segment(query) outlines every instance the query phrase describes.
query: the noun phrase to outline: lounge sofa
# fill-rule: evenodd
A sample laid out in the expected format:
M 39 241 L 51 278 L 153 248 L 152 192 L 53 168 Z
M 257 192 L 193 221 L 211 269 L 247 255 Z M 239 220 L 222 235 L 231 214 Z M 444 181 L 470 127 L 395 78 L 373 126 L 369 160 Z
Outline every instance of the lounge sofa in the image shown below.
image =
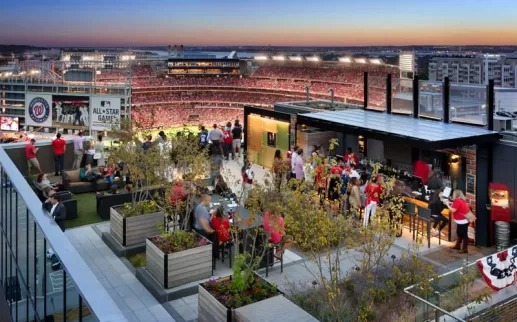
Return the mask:
M 83 193 L 106 190 L 109 188 L 109 183 L 102 178 L 97 180 L 96 184 L 89 182 L 84 182 L 80 180 L 80 169 L 76 169 L 74 170 L 67 170 L 63 171 L 63 175 L 62 182 L 65 190 L 69 191 L 73 194 Z M 115 184 L 119 185 L 119 188 L 123 186 L 123 182 L 116 177 Z M 91 169 L 99 174 L 99 168 L 98 167 Z
M 131 193 L 108 194 L 97 196 L 96 200 L 97 204 L 96 208 L 98 216 L 106 220 L 110 219 L 110 208 L 116 206 L 122 205 L 125 203 L 131 202 L 133 199 L 133 192 Z M 151 189 L 150 194 L 151 196 L 158 192 L 163 191 L 163 189 L 155 188 L 156 189 Z M 140 197 L 136 196 L 136 200 L 140 200 Z M 136 195 L 140 192 L 135 192 Z

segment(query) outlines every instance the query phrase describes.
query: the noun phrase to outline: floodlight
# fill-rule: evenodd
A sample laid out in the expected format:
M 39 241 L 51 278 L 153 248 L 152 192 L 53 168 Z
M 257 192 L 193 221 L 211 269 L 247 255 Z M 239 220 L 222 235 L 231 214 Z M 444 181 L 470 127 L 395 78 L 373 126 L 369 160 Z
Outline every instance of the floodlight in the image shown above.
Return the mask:
M 369 62 L 373 64 L 382 64 L 382 60 L 378 58 L 373 58 L 375 59 L 369 59 Z
M 350 57 L 342 57 L 338 58 L 339 61 L 345 63 L 350 63 L 352 62 L 352 58 Z
M 273 56 L 272 59 L 276 61 L 283 61 L 285 60 L 285 56 L 277 55 L 279 56 Z
M 292 61 L 302 61 L 302 57 L 298 56 L 289 56 L 289 59 Z
M 259 55 L 260 56 L 255 56 L 254 59 L 257 60 L 268 60 L 268 57 L 267 56 Z
M 367 62 L 368 61 L 364 58 L 355 58 L 355 62 L 357 63 L 366 64 Z
M 316 56 L 311 56 L 313 57 L 306 57 L 306 60 L 312 62 L 316 62 L 320 61 L 320 58 Z

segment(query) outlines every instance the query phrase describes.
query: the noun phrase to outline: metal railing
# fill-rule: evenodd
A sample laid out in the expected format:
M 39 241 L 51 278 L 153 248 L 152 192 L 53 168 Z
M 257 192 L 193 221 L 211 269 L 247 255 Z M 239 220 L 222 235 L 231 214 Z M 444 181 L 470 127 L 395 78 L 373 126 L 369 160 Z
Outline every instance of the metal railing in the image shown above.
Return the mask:
M 24 177 L 0 144 L 0 276 L 1 286 L 7 300 L 12 321 L 45 321 L 52 316 L 55 320 L 70 321 L 104 321 L 117 322 L 127 321 L 120 310 L 96 277 L 59 227 L 43 208 L 42 204 Z M 54 260 L 47 258 L 47 252 L 50 247 L 55 254 Z

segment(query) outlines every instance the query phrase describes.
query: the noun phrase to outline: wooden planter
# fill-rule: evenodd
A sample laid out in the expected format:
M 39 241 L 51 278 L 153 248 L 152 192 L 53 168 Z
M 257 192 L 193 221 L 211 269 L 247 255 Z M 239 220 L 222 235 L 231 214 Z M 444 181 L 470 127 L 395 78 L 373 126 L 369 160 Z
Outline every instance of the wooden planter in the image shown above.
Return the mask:
M 150 238 L 146 238 L 146 269 L 165 289 L 176 287 L 184 284 L 209 278 L 212 276 L 212 243 L 206 245 L 170 254 L 165 254 L 156 246 L 152 242 Z
M 128 217 L 126 218 L 116 210 L 113 206 L 110 210 L 110 233 L 123 247 L 131 246 L 144 243 L 147 237 L 154 236 L 160 234 L 160 230 L 157 228 L 159 223 L 163 224 L 165 219 L 163 212 L 159 212 L 137 216 Z
M 318 320 L 313 317 L 286 298 L 282 295 L 277 295 L 268 299 L 264 300 L 235 309 L 228 309 L 214 297 L 200 284 L 198 287 L 198 322 L 225 322 L 229 321 L 236 322 L 262 322 L 271 321 L 294 322 L 317 322 Z

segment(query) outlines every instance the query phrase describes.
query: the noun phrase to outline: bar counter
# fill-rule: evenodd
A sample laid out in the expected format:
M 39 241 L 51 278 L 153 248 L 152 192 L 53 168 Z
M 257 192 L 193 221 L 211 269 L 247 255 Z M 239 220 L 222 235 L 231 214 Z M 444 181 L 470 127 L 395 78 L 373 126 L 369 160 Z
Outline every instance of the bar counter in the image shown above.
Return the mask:
M 445 236 L 442 236 L 442 240 L 451 242 L 456 240 L 456 226 L 455 222 L 451 218 L 450 214 L 450 210 L 446 208 L 441 212 L 445 217 L 449 219 L 448 224 L 444 227 L 442 231 Z M 415 206 L 425 207 L 423 208 L 428 208 L 428 202 L 419 199 L 408 197 L 404 197 L 405 201 L 409 203 L 413 203 Z M 426 223 L 423 223 L 418 231 L 423 232 L 424 236 L 426 235 Z M 434 223 L 434 219 L 431 222 L 431 228 Z M 418 212 L 418 208 L 416 207 L 415 212 Z M 409 226 L 409 221 L 408 224 Z

